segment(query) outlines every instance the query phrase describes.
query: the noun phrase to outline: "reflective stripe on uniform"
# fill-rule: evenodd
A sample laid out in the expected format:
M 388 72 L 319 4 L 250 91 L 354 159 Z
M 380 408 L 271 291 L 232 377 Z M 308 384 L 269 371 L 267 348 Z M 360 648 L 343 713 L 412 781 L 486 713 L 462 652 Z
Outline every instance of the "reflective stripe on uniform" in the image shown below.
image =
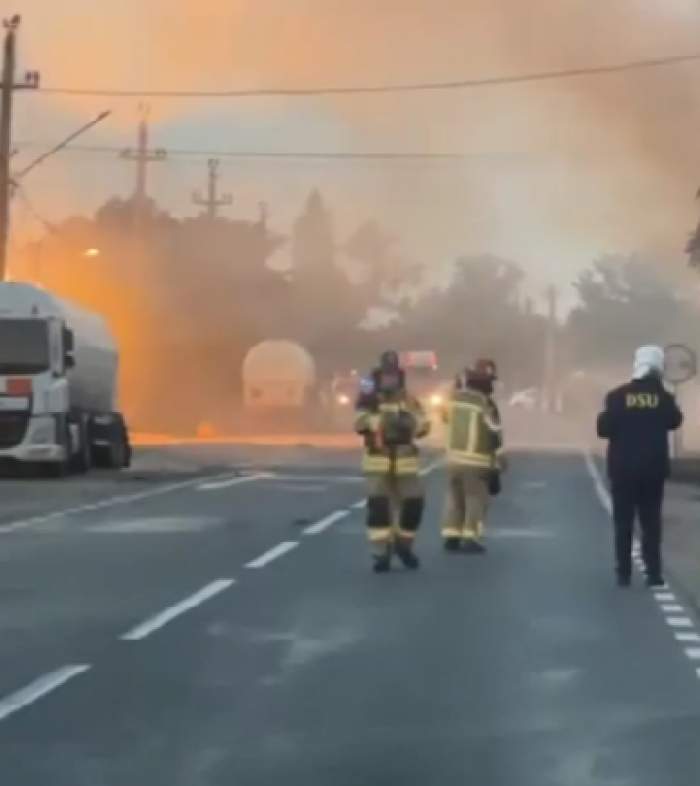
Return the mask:
M 395 471 L 397 475 L 413 475 L 418 473 L 420 468 L 418 457 L 405 457 L 403 458 L 397 458 L 395 462 Z
M 368 538 L 371 543 L 388 543 L 392 538 L 392 527 L 372 527 L 367 530 L 368 534 Z
M 487 469 L 493 468 L 494 461 L 492 457 L 486 454 L 466 452 L 451 450 L 448 453 L 448 462 L 450 463 Z
M 391 459 L 385 456 L 377 456 L 369 454 L 365 454 L 362 463 L 362 468 L 365 473 L 370 474 L 388 474 L 391 469 Z
M 441 531 L 442 536 L 445 538 L 458 538 L 462 537 L 462 530 L 456 528 L 451 526 L 444 526 Z

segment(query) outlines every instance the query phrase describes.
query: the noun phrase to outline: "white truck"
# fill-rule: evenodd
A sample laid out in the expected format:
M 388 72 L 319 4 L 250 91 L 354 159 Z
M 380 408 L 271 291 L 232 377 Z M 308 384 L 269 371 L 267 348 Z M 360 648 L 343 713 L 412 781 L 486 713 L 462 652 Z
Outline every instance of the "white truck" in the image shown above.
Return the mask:
M 131 451 L 125 420 L 116 409 L 118 354 L 116 343 L 103 319 L 37 286 L 16 282 L 0 282 L 0 460 L 36 465 L 50 475 L 61 476 L 70 471 L 85 472 L 93 466 L 120 468 L 130 465 Z

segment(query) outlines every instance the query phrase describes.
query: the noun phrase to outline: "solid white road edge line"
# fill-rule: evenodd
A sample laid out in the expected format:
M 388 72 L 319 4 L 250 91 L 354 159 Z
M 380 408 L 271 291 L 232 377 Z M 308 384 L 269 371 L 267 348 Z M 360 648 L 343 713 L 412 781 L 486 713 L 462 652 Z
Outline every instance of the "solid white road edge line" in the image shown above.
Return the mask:
M 298 541 L 286 541 L 280 543 L 263 554 L 259 557 L 245 565 L 246 568 L 253 569 L 259 569 L 264 567 L 271 562 L 287 553 L 295 548 L 299 545 Z
M 142 640 L 177 617 L 196 607 L 232 586 L 236 581 L 232 579 L 219 579 L 207 585 L 192 595 L 180 602 L 166 609 L 133 628 L 119 638 L 123 640 L 130 641 Z
M 219 480 L 210 481 L 202 483 L 196 487 L 196 491 L 205 491 L 218 490 L 233 487 L 239 485 L 272 478 L 272 475 L 265 473 L 260 473 L 249 475 L 239 475 Z
M 600 472 L 590 451 L 586 449 L 584 453 L 585 461 L 599 499 L 605 510 L 612 516 L 612 502 L 610 494 L 606 487 Z M 654 593 L 654 597 L 661 605 L 662 612 L 670 613 L 684 612 L 684 608 L 674 602 L 677 597 L 665 587 Z M 686 616 L 666 616 L 665 621 L 671 627 L 676 629 L 680 628 L 693 629 L 694 625 L 692 620 Z M 700 634 L 691 630 L 686 631 L 675 631 L 674 636 L 677 641 L 686 643 L 693 642 L 700 642 Z M 685 648 L 685 654 L 692 660 L 700 660 L 700 647 L 694 648 Z M 635 543 L 633 554 L 635 563 L 638 567 L 643 568 L 643 560 L 639 558 L 640 549 L 638 543 Z M 700 667 L 695 672 L 700 679 Z
M 363 499 L 350 506 L 354 510 L 362 510 L 366 508 L 367 506 L 367 499 Z
M 109 497 L 101 501 L 54 512 L 0 525 L 0 535 L 10 533 L 66 516 L 70 516 L 136 502 L 169 493 L 201 484 L 205 478 L 201 476 L 184 481 L 163 485 L 141 492 L 125 495 Z M 230 477 L 230 471 L 224 474 L 218 474 L 210 476 L 212 480 L 224 477 Z
M 303 535 L 313 535 L 322 533 L 336 522 L 350 515 L 349 510 L 339 510 L 330 514 L 322 519 L 307 527 L 303 531 Z
M 607 489 L 593 457 L 589 450 L 584 453 L 586 465 L 593 482 L 595 490 L 603 508 L 612 516 L 612 502 L 610 494 Z
M 68 665 L 40 677 L 25 687 L 6 697 L 0 701 L 0 722 L 18 711 L 32 704 L 44 696 L 68 682 L 72 678 L 89 670 L 92 666 L 85 664 Z

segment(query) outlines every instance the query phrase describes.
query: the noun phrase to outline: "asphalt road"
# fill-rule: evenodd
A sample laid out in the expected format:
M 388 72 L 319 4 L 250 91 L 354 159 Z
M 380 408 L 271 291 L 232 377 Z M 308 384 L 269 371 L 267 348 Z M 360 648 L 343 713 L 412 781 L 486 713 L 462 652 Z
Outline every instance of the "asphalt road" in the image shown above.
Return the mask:
M 443 554 L 437 530 L 444 478 L 439 467 L 425 477 L 430 502 L 420 542 L 422 570 L 377 576 L 369 572 L 356 456 L 347 450 L 243 449 L 228 454 L 222 447 L 196 470 L 191 465 L 159 474 L 70 480 L 61 486 L 12 480 L 0 483 L 3 505 L 0 530 L 0 783 L 15 786 L 258 786 L 283 782 L 292 786 L 439 785 L 477 783 L 481 786 L 697 786 L 700 770 L 700 630 L 678 587 L 651 594 L 638 579 L 629 591 L 613 586 L 605 491 L 580 453 L 517 454 L 490 519 L 486 557 Z

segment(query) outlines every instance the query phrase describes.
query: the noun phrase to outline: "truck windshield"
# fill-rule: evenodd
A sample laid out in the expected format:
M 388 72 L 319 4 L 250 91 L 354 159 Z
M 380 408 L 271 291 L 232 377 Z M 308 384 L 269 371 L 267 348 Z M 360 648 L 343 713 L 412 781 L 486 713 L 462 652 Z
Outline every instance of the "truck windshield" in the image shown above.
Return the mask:
M 49 349 L 47 323 L 42 320 L 32 319 L 0 319 L 0 374 L 30 374 L 39 373 L 49 368 Z

